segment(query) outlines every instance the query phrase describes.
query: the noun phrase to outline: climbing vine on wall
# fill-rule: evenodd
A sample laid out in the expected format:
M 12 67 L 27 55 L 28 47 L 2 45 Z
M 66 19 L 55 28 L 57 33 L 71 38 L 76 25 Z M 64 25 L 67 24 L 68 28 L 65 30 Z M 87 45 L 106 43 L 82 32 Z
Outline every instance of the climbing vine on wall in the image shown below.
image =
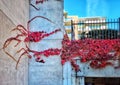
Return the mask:
M 81 63 L 90 62 L 90 67 L 96 69 L 98 69 L 106 67 L 107 65 L 114 66 L 114 64 L 109 60 L 118 60 L 120 56 L 120 39 L 107 39 L 103 40 L 97 39 L 98 40 L 87 38 L 88 39 L 76 40 L 69 40 L 69 39 L 67 35 L 68 34 L 64 34 L 64 37 L 62 41 L 62 47 L 61 49 L 55 48 L 50 48 L 42 51 L 38 51 L 30 49 L 28 45 L 28 43 L 33 42 L 41 42 L 41 40 L 54 34 L 61 31 L 61 29 L 57 29 L 53 31 L 48 33 L 44 31 L 39 31 L 31 32 L 30 29 L 29 24 L 34 20 L 38 18 L 41 18 L 46 20 L 54 24 L 51 20 L 45 17 L 41 16 L 36 16 L 29 20 L 27 24 L 27 28 L 26 28 L 20 24 L 15 27 L 17 28 L 12 29 L 12 31 L 16 31 L 20 33 L 15 36 L 16 37 L 11 37 L 7 39 L 6 40 L 3 45 L 3 48 L 2 48 L 5 53 L 16 62 L 16 70 L 17 68 L 19 63 L 22 57 L 22 56 L 27 55 L 29 59 L 30 58 L 35 57 L 35 61 L 38 62 L 45 63 L 45 62 L 42 58 L 42 56 L 46 56 L 47 57 L 56 55 L 60 55 L 61 59 L 61 64 L 64 65 L 67 61 L 71 62 L 71 64 L 76 72 L 80 70 L 80 68 L 76 63 L 75 58 L 79 58 Z M 16 52 L 16 54 L 22 52 L 18 59 L 14 58 L 14 56 L 9 53 L 6 49 L 12 42 L 12 41 L 16 41 L 18 43 L 14 46 L 17 47 L 21 41 L 25 43 L 25 47 L 23 49 L 23 47 Z M 35 4 L 38 5 L 36 4 L 42 3 L 47 1 L 49 0 L 36 0 Z M 37 10 L 39 10 L 35 5 L 31 4 L 29 4 Z M 33 55 L 30 54 L 32 53 Z
M 88 62 L 90 62 L 90 67 L 95 68 L 93 69 L 103 68 L 107 66 L 108 65 L 114 66 L 112 62 L 109 60 L 118 60 L 120 56 L 120 39 L 107 39 L 103 40 L 102 38 L 102 40 L 96 39 L 97 40 L 93 39 L 89 39 L 91 38 L 79 40 L 74 40 L 70 41 L 68 37 L 66 36 L 68 35 L 64 35 L 64 38 L 62 42 L 62 52 L 61 56 L 62 60 L 62 64 L 63 64 L 67 61 L 70 61 L 73 66 L 76 71 L 80 70 L 79 69 L 79 66 L 76 64 L 75 59 L 75 58 L 79 58 L 81 60 L 79 61 L 83 63 Z
M 36 4 L 43 3 L 49 0 L 36 0 Z
M 42 4 L 47 1 L 49 0 L 35 0 L 35 5 L 31 3 L 30 4 L 32 7 L 38 11 L 41 9 L 39 8 L 37 8 L 36 5 L 41 4 Z
M 16 66 L 16 70 L 17 68 L 19 63 L 22 56 L 26 55 L 30 58 L 32 58 L 32 55 L 29 53 L 33 53 L 33 56 L 37 59 L 34 59 L 38 62 L 40 62 L 44 63 L 44 61 L 41 57 L 41 55 L 48 57 L 49 56 L 55 55 L 59 55 L 61 50 L 61 49 L 56 48 L 54 49 L 51 48 L 43 51 L 38 52 L 40 51 L 31 50 L 28 45 L 29 42 L 39 42 L 44 38 L 54 34 L 60 31 L 61 31 L 61 29 L 57 29 L 49 33 L 42 31 L 31 32 L 29 26 L 30 23 L 37 18 L 42 18 L 52 23 L 53 23 L 52 21 L 45 17 L 41 16 L 36 16 L 32 18 L 32 19 L 28 21 L 27 26 L 27 30 L 24 26 L 20 25 L 17 25 L 17 27 L 11 30 L 13 31 L 17 31 L 20 33 L 18 34 L 14 37 L 8 38 L 3 45 L 3 48 L 2 48 L 5 53 L 17 63 Z M 8 46 L 12 41 L 16 41 L 18 43 L 14 46 L 16 47 L 18 46 L 20 42 L 24 42 L 25 44 L 25 48 L 22 48 L 18 50 L 15 54 L 18 53 L 22 52 L 22 53 L 19 57 L 17 61 L 14 57 L 15 56 L 12 56 L 8 51 L 7 53 L 6 49 Z M 24 40 L 21 40 L 21 36 L 22 38 Z
M 100 40 L 90 39 L 74 40 L 70 41 L 66 33 L 62 41 L 62 47 L 61 49 L 55 48 L 54 49 L 52 48 L 42 51 L 38 52 L 40 51 L 31 50 L 27 45 L 26 42 L 39 42 L 45 37 L 47 37 L 51 35 L 60 31 L 62 30 L 58 29 L 49 33 L 47 33 L 43 31 L 35 32 L 31 32 L 25 29 L 22 25 L 18 25 L 15 29 L 11 30 L 14 31 L 16 30 L 20 32 L 17 36 L 10 38 L 7 39 L 4 44 L 3 47 L 4 52 L 15 61 L 17 62 L 16 67 L 17 69 L 18 63 L 19 63 L 22 56 L 28 54 L 26 55 L 30 58 L 32 58 L 32 54 L 31 56 L 30 53 L 33 53 L 33 55 L 36 59 L 35 58 L 36 62 L 46 63 L 45 62 L 41 57 L 41 56 L 45 56 L 47 57 L 56 55 L 60 55 L 61 57 L 61 64 L 64 65 L 67 61 L 71 62 L 71 64 L 75 70 L 75 71 L 79 71 L 80 69 L 78 65 L 76 64 L 75 59 L 76 58 L 80 58 L 80 60 L 82 63 L 86 62 L 90 62 L 90 66 L 95 69 L 107 67 L 105 66 L 109 65 L 113 66 L 113 63 L 110 61 L 108 60 L 115 60 L 119 59 L 120 55 L 120 40 L 118 39 L 114 39 Z M 22 48 L 16 52 L 18 53 L 23 50 L 24 50 L 22 54 L 20 55 L 18 60 L 15 59 L 12 55 L 8 53 L 5 49 L 13 40 L 17 41 L 18 43 L 17 42 L 16 46 L 22 41 L 24 41 L 26 46 L 25 48 Z M 33 19 L 38 18 L 42 16 L 40 16 L 36 17 L 27 22 L 30 23 Z M 19 37 L 25 37 L 24 40 L 20 40 Z

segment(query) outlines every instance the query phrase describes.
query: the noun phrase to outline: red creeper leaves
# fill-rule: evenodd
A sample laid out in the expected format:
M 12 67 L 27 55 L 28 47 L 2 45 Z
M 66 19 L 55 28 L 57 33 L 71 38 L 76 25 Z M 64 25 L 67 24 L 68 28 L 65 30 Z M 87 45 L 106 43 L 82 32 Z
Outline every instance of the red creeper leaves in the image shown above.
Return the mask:
M 61 56 L 62 60 L 62 64 L 63 64 L 67 61 L 71 61 L 76 58 L 79 57 L 82 63 L 86 62 L 90 62 L 90 66 L 93 68 L 103 68 L 109 65 L 112 65 L 113 66 L 112 62 L 108 61 L 110 60 L 114 60 L 119 58 L 117 57 L 120 56 L 120 40 L 118 39 L 110 39 L 102 40 L 88 39 L 78 40 L 74 40 L 70 41 L 67 36 L 65 33 L 64 38 L 62 42 L 62 52 Z M 78 66 L 74 63 L 76 62 L 70 64 L 74 67 L 72 68 L 78 69 Z
M 41 4 L 46 1 L 49 1 L 47 0 L 36 0 L 36 4 L 42 3 Z
M 28 36 L 25 38 L 24 42 L 38 42 L 44 38 L 49 36 L 59 31 L 60 31 L 60 29 L 56 29 L 56 30 L 49 33 L 43 32 L 45 31 L 33 32 L 29 32 Z
M 20 25 L 19 25 L 15 28 L 11 30 L 14 31 L 18 31 L 19 35 L 18 33 L 15 37 L 8 38 L 3 45 L 3 48 L 2 48 L 5 53 L 16 62 L 16 70 L 21 59 L 25 54 L 26 56 L 27 54 L 28 58 L 32 58 L 32 55 L 29 53 L 33 53 L 33 54 L 35 57 L 37 62 L 38 62 L 44 63 L 45 61 L 39 56 L 45 55 L 43 56 L 49 57 L 47 56 L 59 55 L 61 51 L 61 49 L 56 49 L 58 48 L 52 49 L 52 48 L 42 51 L 38 52 L 40 51 L 31 50 L 27 45 L 28 45 L 27 42 L 39 42 L 44 38 L 54 34 L 60 31 L 61 31 L 61 29 L 57 29 L 49 33 L 43 31 L 33 32 L 32 32 L 28 29 L 30 29 L 29 24 L 34 20 L 37 18 L 42 18 L 52 23 L 53 24 L 54 24 L 51 20 L 45 17 L 41 16 L 37 16 L 33 17 L 31 20 L 28 21 L 27 26 L 27 30 L 24 26 Z M 24 42 L 26 47 L 24 48 L 22 48 L 15 53 L 18 54 L 16 53 L 21 53 L 21 54 L 18 59 L 14 58 L 14 56 L 12 56 L 8 51 L 7 53 L 6 49 L 10 44 L 12 41 L 16 41 L 18 43 L 13 47 L 17 47 L 21 42 Z M 19 39 L 24 39 L 22 40 Z M 22 37 L 24 38 L 21 38 Z
M 70 41 L 67 35 L 68 34 L 65 34 L 62 42 L 62 47 L 61 49 L 55 48 L 50 48 L 46 50 L 40 51 L 31 50 L 27 45 L 26 42 L 39 42 L 44 38 L 56 33 L 62 30 L 58 29 L 57 29 L 49 33 L 43 31 L 31 32 L 29 26 L 30 23 L 37 18 L 42 18 L 54 24 L 51 20 L 45 17 L 41 16 L 36 16 L 29 20 L 27 24 L 27 29 L 26 29 L 21 25 L 19 25 L 14 29 L 11 31 L 19 31 L 19 34 L 14 37 L 8 38 L 5 42 L 2 48 L 5 53 L 16 62 L 17 62 L 16 67 L 16 69 L 22 56 L 27 54 L 27 55 L 30 59 L 33 56 L 28 53 L 33 53 L 33 54 L 37 63 L 38 62 L 44 63 L 45 62 L 42 58 L 41 56 L 45 56 L 47 57 L 56 55 L 60 55 L 61 52 L 61 64 L 63 65 L 66 63 L 64 62 L 70 61 L 70 62 L 73 67 L 75 71 L 79 71 L 79 67 L 76 63 L 74 59 L 79 57 L 79 58 L 82 63 L 89 62 L 90 62 L 90 66 L 95 69 L 102 68 L 103 68 L 109 65 L 113 66 L 112 62 L 108 61 L 110 60 L 114 60 L 119 59 L 120 55 L 120 39 L 108 39 L 102 40 L 96 39 L 98 40 L 93 39 L 89 39 L 75 40 Z M 7 46 L 14 40 L 18 43 L 13 47 L 17 47 L 20 42 L 23 41 L 25 43 L 26 47 L 21 49 L 17 51 L 17 53 L 21 52 L 23 50 L 22 54 L 19 57 L 17 61 L 10 53 L 6 51 Z M 37 0 L 35 4 L 42 3 L 46 0 Z M 21 38 L 18 37 L 23 37 L 22 39 L 24 38 L 24 40 L 20 40 Z

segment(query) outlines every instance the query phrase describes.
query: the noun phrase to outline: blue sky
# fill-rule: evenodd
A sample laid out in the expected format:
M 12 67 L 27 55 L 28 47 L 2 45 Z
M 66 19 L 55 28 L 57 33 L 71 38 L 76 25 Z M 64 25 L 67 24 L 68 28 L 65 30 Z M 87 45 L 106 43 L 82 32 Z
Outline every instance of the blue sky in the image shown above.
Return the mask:
M 120 0 L 64 0 L 64 10 L 68 12 L 69 15 L 78 15 L 80 17 L 88 17 L 101 16 L 109 18 L 116 18 L 120 17 Z

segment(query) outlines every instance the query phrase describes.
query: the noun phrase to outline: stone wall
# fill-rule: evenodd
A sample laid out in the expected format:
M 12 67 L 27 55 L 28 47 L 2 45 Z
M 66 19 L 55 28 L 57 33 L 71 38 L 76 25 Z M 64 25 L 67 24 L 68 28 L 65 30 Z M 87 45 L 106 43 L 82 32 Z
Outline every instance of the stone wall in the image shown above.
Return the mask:
M 17 32 L 9 32 L 14 28 L 19 24 L 21 24 L 26 27 L 27 22 L 29 18 L 29 4 L 28 0 L 0 0 L 0 48 L 2 48 L 3 44 L 7 38 L 14 37 L 20 32 L 15 33 Z M 13 59 L 11 59 L 8 55 L 3 52 L 3 50 L 0 50 L 0 85 L 28 85 L 28 58 L 24 56 L 21 60 L 17 70 L 15 69 L 16 63 Z M 12 41 L 8 47 L 7 47 L 6 51 L 8 52 L 17 59 L 18 59 L 18 58 L 20 54 L 16 54 L 15 56 L 16 50 L 17 50 L 23 47 L 24 47 L 23 43 L 20 43 L 15 49 L 14 45 L 18 42 L 15 41 Z
M 59 32 L 58 32 L 50 36 L 45 38 L 41 41 L 37 43 L 30 43 L 30 48 L 34 50 L 40 51 L 45 50 L 51 48 L 61 48 L 61 42 L 63 38 L 63 32 L 64 34 L 62 27 L 63 29 L 63 0 L 49 0 L 42 4 L 40 2 L 37 6 L 35 3 L 35 0 L 31 0 L 30 2 L 38 8 L 40 8 L 40 10 L 36 10 L 33 6 L 29 5 L 29 1 L 27 0 L 19 0 L 21 1 L 15 0 L 1 0 L 0 3 L 0 48 L 2 48 L 5 41 L 7 39 L 11 37 L 15 37 L 15 36 L 20 33 L 15 31 L 11 32 L 11 30 L 14 28 L 19 24 L 23 25 L 26 29 L 27 22 L 28 20 L 36 16 L 43 16 L 50 19 L 53 23 L 49 22 L 49 21 L 42 18 L 35 19 L 30 25 L 30 31 L 44 31 L 48 32 L 48 33 L 60 28 L 63 31 Z M 13 59 L 8 56 L 3 50 L 0 50 L 0 85 L 62 85 L 62 67 L 60 59 L 60 56 L 51 56 L 47 58 L 45 56 L 41 56 L 44 58 L 45 62 L 44 64 L 35 62 L 34 58 L 28 61 L 28 58 L 26 56 L 22 56 L 22 57 L 18 66 L 17 70 L 15 69 L 16 63 Z M 25 46 L 24 42 L 21 42 L 17 47 L 13 47 L 16 45 L 17 41 L 15 41 L 15 40 L 11 42 L 6 49 L 6 51 L 10 53 L 17 61 L 22 52 L 16 54 L 17 50 L 18 50 L 25 47 Z M 20 38 L 21 40 L 24 38 Z M 30 6 L 30 11 L 29 9 Z M 30 13 L 30 18 L 29 16 Z M 29 67 L 28 65 L 29 62 Z
M 46 50 L 50 48 L 61 48 L 61 42 L 63 37 L 63 5 L 63 1 L 61 0 L 49 0 L 43 3 L 38 3 L 40 4 L 36 5 L 34 0 L 31 0 L 31 3 L 35 6 L 41 10 L 37 10 L 32 6 L 30 6 L 30 18 L 32 18 L 36 16 L 42 16 L 47 18 L 51 20 L 54 23 L 52 23 L 47 20 L 42 18 L 38 18 L 33 21 L 30 26 L 30 30 L 33 31 L 45 31 L 49 33 L 50 32 L 54 31 L 56 29 L 60 28 L 62 31 L 60 32 L 58 32 L 50 36 L 45 38 L 39 42 L 37 43 L 30 43 L 30 48 L 34 50 L 41 51 Z M 62 85 L 62 67 L 60 59 L 60 56 L 50 56 L 46 58 L 47 57 L 43 56 L 42 57 L 45 61 L 45 63 L 36 63 L 34 59 L 30 60 L 29 63 L 29 85 Z

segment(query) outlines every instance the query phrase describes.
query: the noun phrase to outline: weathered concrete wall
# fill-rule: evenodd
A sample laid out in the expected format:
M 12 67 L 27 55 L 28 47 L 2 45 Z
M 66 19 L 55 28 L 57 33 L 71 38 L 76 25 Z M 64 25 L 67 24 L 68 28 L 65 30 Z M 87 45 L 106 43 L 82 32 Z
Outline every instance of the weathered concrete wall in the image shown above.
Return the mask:
M 94 69 L 89 66 L 89 63 L 81 63 L 78 61 L 79 64 L 81 68 L 81 72 L 76 73 L 78 74 L 78 76 L 92 77 L 120 77 L 120 71 L 119 73 L 120 69 L 120 68 L 115 69 L 114 66 L 108 66 L 102 69 Z M 119 63 L 118 60 L 114 61 L 113 62 L 117 67 Z
M 11 36 L 15 37 L 18 32 L 17 33 L 15 32 L 11 32 L 10 33 L 11 29 L 15 28 L 18 24 L 21 24 L 25 26 L 27 21 L 28 21 L 29 15 L 29 4 L 28 0 L 0 0 L 0 48 L 2 48 L 2 46 L 6 39 L 11 37 Z M 17 70 L 15 69 L 16 63 L 16 62 L 6 55 L 3 51 L 4 50 L 0 50 L 0 85 L 28 85 L 28 58 L 24 56 L 24 58 L 22 58 L 19 65 L 18 64 L 18 68 Z M 23 43 L 20 43 L 15 49 L 14 45 L 18 42 L 15 41 L 12 41 L 9 46 L 8 46 L 6 50 L 17 59 L 18 59 L 18 58 L 20 54 L 16 54 L 15 56 L 15 52 L 19 49 L 23 47 Z
M 40 8 L 40 10 L 36 10 L 34 7 L 30 6 L 30 18 L 32 18 L 36 16 L 43 16 L 47 18 L 48 18 L 56 24 L 54 24 L 42 18 L 38 18 L 36 19 L 32 22 L 30 27 L 31 31 L 45 31 L 49 33 L 50 32 L 56 29 L 61 28 L 62 30 L 63 26 L 63 1 L 61 0 L 49 0 L 43 3 L 44 4 L 39 3 L 38 5 L 35 5 L 35 1 L 34 0 L 30 0 L 32 1 L 30 2 L 38 8 Z M 45 61 L 45 63 L 44 64 L 35 62 L 35 59 L 29 60 L 29 85 L 62 85 L 62 68 L 60 58 L 60 56 L 51 56 L 47 58 L 43 56 L 42 56 Z M 51 48 L 61 48 L 61 43 L 63 36 L 63 32 L 58 32 L 50 36 L 45 38 L 38 43 L 31 43 L 30 45 L 31 49 L 33 49 L 39 51 L 45 50 Z
M 28 21 L 29 17 L 29 0 L 20 0 L 22 1 L 14 0 L 9 1 L 11 0 L 0 0 L 0 8 L 6 15 L 7 16 L 8 16 L 15 25 L 21 24 L 25 26 L 27 21 Z

